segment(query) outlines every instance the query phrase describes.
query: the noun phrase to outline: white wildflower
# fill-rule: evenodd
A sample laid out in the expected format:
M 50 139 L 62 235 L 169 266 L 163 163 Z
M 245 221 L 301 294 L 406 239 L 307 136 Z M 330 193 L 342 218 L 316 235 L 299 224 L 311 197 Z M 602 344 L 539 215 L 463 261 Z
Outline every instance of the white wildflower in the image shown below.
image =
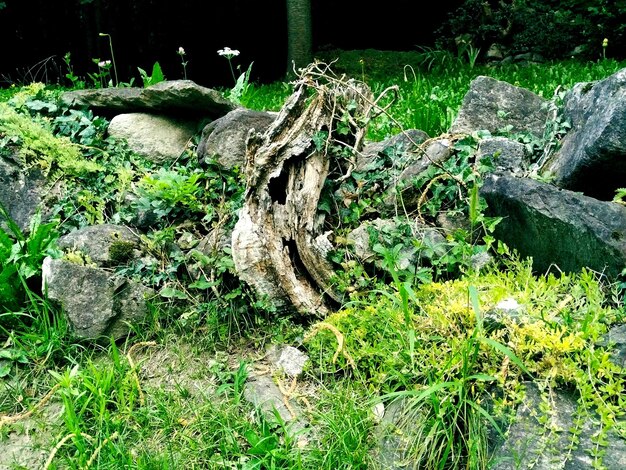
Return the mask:
M 177 53 L 182 56 L 186 55 L 185 54 L 185 51 L 183 47 L 181 45 L 178 49 Z
M 103 68 L 105 68 L 111 65 L 111 61 L 109 60 L 104 60 L 106 61 L 102 61 L 98 62 L 98 67 Z
M 240 51 L 232 49 L 228 47 L 223 48 L 225 49 L 221 49 L 217 51 L 220 56 L 224 56 L 230 59 L 231 58 L 238 56 L 240 53 Z

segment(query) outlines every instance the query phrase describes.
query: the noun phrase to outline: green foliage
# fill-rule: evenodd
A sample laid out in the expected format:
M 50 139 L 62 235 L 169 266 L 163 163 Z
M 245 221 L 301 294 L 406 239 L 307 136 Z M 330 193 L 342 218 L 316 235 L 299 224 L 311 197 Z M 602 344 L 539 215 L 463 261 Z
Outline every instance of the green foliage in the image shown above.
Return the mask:
M 242 105 L 250 109 L 255 109 L 269 111 L 279 111 L 286 100 L 293 92 L 293 88 L 290 84 L 282 82 L 277 82 L 265 85 L 260 85 L 250 82 L 247 87 L 246 92 L 241 98 Z
M 113 442 L 107 446 L 104 439 L 114 441 L 121 435 L 126 437 L 128 425 L 127 418 L 140 406 L 142 398 L 140 389 L 133 370 L 126 357 L 121 354 L 113 342 L 110 347 L 111 362 L 104 364 L 87 361 L 84 368 L 72 367 L 59 372 L 51 371 L 52 376 L 60 387 L 59 394 L 63 404 L 63 419 L 68 432 L 75 435 L 69 445 L 61 449 L 54 462 L 64 462 L 77 469 L 86 466 L 99 444 L 103 445 L 102 453 L 98 457 L 99 462 L 110 462 L 117 457 L 122 462 L 126 460 L 123 452 L 118 452 Z
M 0 221 L 7 225 L 7 229 L 0 228 L 0 316 L 6 312 L 18 312 L 25 304 L 28 299 L 29 281 L 40 276 L 42 260 L 47 256 L 59 257 L 59 252 L 55 245 L 58 235 L 55 222 L 41 223 L 40 214 L 36 214 L 31 221 L 28 234 L 24 234 L 11 218 L 5 207 L 0 202 Z
M 453 149 L 450 157 L 441 163 L 432 165 L 412 179 L 401 184 L 390 194 L 381 193 L 378 188 L 387 186 L 389 181 L 396 181 L 407 164 L 415 157 L 415 153 L 392 147 L 370 163 L 363 171 L 354 171 L 338 190 L 326 189 L 319 208 L 329 213 L 330 226 L 340 226 L 342 234 L 383 213 L 392 223 L 376 228 L 372 225 L 368 227 L 370 248 L 374 251 L 370 258 L 381 271 L 362 266 L 354 261 L 354 254 L 348 241 L 344 245 L 342 236 L 337 237 L 339 247 L 331 256 L 332 261 L 338 264 L 336 286 L 342 292 L 351 293 L 367 291 L 371 287 L 372 279 L 386 279 L 384 272 L 390 273 L 395 283 L 399 280 L 411 284 L 451 279 L 472 270 L 472 256 L 489 252 L 494 241 L 493 231 L 500 219 L 485 216 L 486 203 L 478 194 L 483 175 L 492 170 L 492 163 L 486 158 L 477 160 L 477 147 L 482 134 L 465 136 L 449 143 Z M 440 213 L 460 220 L 464 226 L 439 237 L 428 235 L 427 226 L 436 226 Z M 392 217 L 379 208 L 390 205 L 388 196 L 396 200 L 396 215 Z M 339 222 L 334 221 L 330 216 L 329 207 L 339 207 Z M 421 229 L 416 226 L 416 220 L 423 224 Z M 346 200 L 340 200 L 346 194 L 351 196 Z
M 0 379 L 15 373 L 14 367 L 32 366 L 38 363 L 42 368 L 49 359 L 58 357 L 65 347 L 68 330 L 66 323 L 55 310 L 51 309 L 42 291 L 42 283 L 41 272 L 43 259 L 48 256 L 57 258 L 62 254 L 55 244 L 59 235 L 56 222 L 41 223 L 40 213 L 36 213 L 31 220 L 27 233 L 23 232 L 11 218 L 5 207 L 0 202 L 0 339 L 3 344 L 0 354 Z
M 200 187 L 198 183 L 202 175 L 199 171 L 189 173 L 183 168 L 178 168 L 174 171 L 161 168 L 156 173 L 143 176 L 136 184 L 135 192 L 138 197 L 133 204 L 136 210 L 152 210 L 158 219 L 163 219 L 169 217 L 188 217 L 194 214 L 200 214 L 206 211 L 199 199 Z
M 601 432 L 618 426 L 617 417 L 624 400 L 617 391 L 623 386 L 624 378 L 620 369 L 609 361 L 606 347 L 599 346 L 610 325 L 620 321 L 622 315 L 611 306 L 606 287 L 590 270 L 579 274 L 534 276 L 530 260 L 523 262 L 512 258 L 505 267 L 447 282 L 423 284 L 414 291 L 385 291 L 372 298 L 350 304 L 324 321 L 336 328 L 343 339 L 343 345 L 337 346 L 337 334 L 315 324 L 305 340 L 316 374 L 336 374 L 341 371 L 350 372 L 371 390 L 386 393 L 386 399 L 404 398 L 411 410 L 406 419 L 404 432 L 410 432 L 416 440 L 411 447 L 412 454 L 426 468 L 438 468 L 446 462 L 445 468 L 484 468 L 486 446 L 481 429 L 504 423 L 519 399 L 521 383 L 529 379 L 555 387 L 574 387 L 581 396 L 581 407 L 585 410 L 596 410 L 602 418 Z M 513 298 L 521 307 L 517 317 L 502 314 L 494 320 L 500 301 Z
M 94 88 L 100 88 L 111 87 L 113 86 L 113 82 L 110 71 L 111 71 L 112 65 L 111 61 L 101 61 L 98 57 L 91 60 L 97 67 L 97 73 L 88 73 L 88 76 L 91 80 Z
M 56 116 L 53 121 L 55 134 L 67 137 L 73 142 L 87 147 L 92 146 L 100 140 L 102 140 L 108 126 L 108 121 L 101 117 L 95 116 L 91 110 L 80 110 L 70 109 Z
M 616 202 L 623 205 L 626 204 L 626 201 L 624 201 L 624 197 L 626 197 L 626 188 L 618 188 L 612 202 Z
M 140 173 L 150 169 L 152 165 L 129 150 L 126 143 L 105 135 L 109 122 L 103 117 L 95 116 L 91 110 L 68 109 L 57 102 L 58 91 L 52 90 L 39 83 L 35 83 L 14 94 L 9 103 L 0 103 L 0 111 L 7 119 L 0 123 L 0 149 L 12 154 L 17 153 L 22 156 L 22 164 L 28 168 L 35 167 L 44 171 L 51 185 L 61 181 L 66 190 L 62 192 L 54 205 L 54 211 L 64 222 L 64 228 L 67 232 L 72 228 L 111 220 L 119 212 L 133 180 Z
M 18 87 L 14 85 L 12 85 L 9 87 L 0 89 L 0 102 L 2 102 L 10 100 L 13 96 L 21 91 L 21 87 Z
M 56 136 L 49 121 L 41 115 L 42 111 L 57 112 L 57 106 L 47 101 L 44 92 L 44 86 L 40 84 L 34 84 L 17 94 L 7 103 L 0 103 L 0 148 L 17 149 L 25 165 L 38 167 L 49 174 L 58 170 L 71 176 L 81 176 L 85 174 L 102 170 L 101 166 L 83 157 L 80 147 L 64 136 Z
M 489 162 L 475 163 L 477 145 L 484 134 L 453 138 L 454 157 L 409 182 L 416 193 L 425 195 L 418 205 L 397 214 L 395 228 L 370 232 L 377 263 L 373 270 L 356 263 L 345 235 L 363 221 L 378 217 L 384 204 L 380 189 L 396 178 L 409 157 L 402 148 L 391 148 L 365 171 L 355 171 L 339 185 L 328 181 L 319 208 L 336 234 L 333 258 L 347 302 L 324 322 L 311 326 L 299 318 L 279 315 L 237 279 L 231 252 L 220 242 L 233 226 L 245 191 L 239 169 L 225 170 L 213 161 L 200 166 L 191 147 L 174 164 L 157 166 L 138 157 L 123 143 L 106 136 L 107 120 L 88 111 L 63 109 L 52 90 L 35 85 L 20 92 L 7 89 L 0 111 L 21 125 L 0 123 L 0 146 L 5 152 L 42 144 L 25 144 L 41 137 L 28 127 L 28 120 L 47 130 L 41 139 L 58 142 L 28 154 L 24 162 L 46 169 L 53 180 L 62 177 L 66 189 L 53 207 L 63 226 L 47 225 L 34 218 L 29 234 L 20 234 L 9 224 L 0 234 L 0 277 L 0 301 L 13 303 L 0 313 L 0 377 L 11 379 L 10 386 L 0 388 L 1 412 L 19 412 L 33 407 L 32 390 L 48 390 L 55 382 L 64 405 L 62 429 L 54 428 L 54 436 L 72 435 L 54 455 L 53 466 L 113 468 L 371 468 L 375 403 L 403 400 L 406 414 L 395 430 L 421 468 L 487 468 L 489 430 L 503 430 L 523 395 L 523 382 L 533 378 L 548 395 L 550 387 L 569 388 L 579 394 L 578 421 L 599 412 L 594 465 L 600 466 L 607 431 L 622 432 L 624 373 L 612 363 L 605 336 L 610 326 L 624 319 L 619 288 L 608 300 L 606 287 L 594 273 L 535 276 L 528 261 L 517 260 L 491 237 L 496 221 L 485 217 L 478 191 Z M 115 343 L 100 350 L 68 343 L 66 321 L 38 294 L 41 259 L 53 253 L 57 233 L 102 222 L 133 223 L 146 212 L 155 219 L 142 237 L 143 255 L 130 263 L 132 246 L 115 242 L 110 255 L 122 264 L 116 271 L 153 287 L 160 294 L 145 325 L 134 330 L 134 339 L 158 340 L 164 349 L 140 355 Z M 483 73 L 553 98 L 551 110 L 558 110 L 563 92 L 574 83 L 602 78 L 623 67 L 617 61 L 484 68 L 469 46 L 455 54 L 435 49 L 401 54 L 367 51 L 342 52 L 337 65 L 369 81 L 377 92 L 399 83 L 398 99 L 388 98 L 389 112 L 369 124 L 369 137 L 378 141 L 405 128 L 421 128 L 436 136 L 448 129 L 472 78 Z M 280 417 L 261 414 L 242 399 L 248 365 L 239 357 L 249 351 L 260 351 L 269 343 L 303 344 L 312 360 L 298 385 L 315 392 L 305 415 L 316 428 L 308 444 L 289 432 Z M 236 80 L 238 100 L 245 106 L 278 110 L 291 90 L 290 84 L 249 84 L 250 68 Z M 418 216 L 431 223 L 441 211 L 461 215 L 468 224 L 439 243 L 415 237 L 410 222 Z M 351 119 L 363 124 L 348 101 L 332 129 L 313 138 L 319 150 L 329 143 L 332 154 L 347 164 L 352 155 L 336 142 L 353 132 Z M 543 139 L 508 135 L 526 144 L 539 163 L 568 127 L 555 113 Z M 164 358 L 171 336 L 194 348 L 181 354 L 188 362 L 204 366 L 189 380 Z M 65 167 L 57 161 L 63 152 L 98 166 L 98 172 Z M 492 267 L 478 271 L 469 266 L 470 257 L 486 250 L 498 256 Z M 407 246 L 421 256 L 419 268 L 401 269 L 400 261 Z M 498 316 L 498 303 L 513 298 L 521 307 L 517 314 Z M 166 363 L 167 382 L 154 385 L 154 371 Z M 335 192 L 340 188 L 350 195 L 347 205 Z M 572 431 L 571 446 L 575 448 L 577 428 Z M 140 368 L 151 358 L 145 376 Z M 213 357 L 194 360 L 210 351 Z
M 65 76 L 70 82 L 72 88 L 77 89 L 81 89 L 85 88 L 85 81 L 76 75 L 75 75 L 73 67 L 71 63 L 71 54 L 72 53 L 68 52 L 63 56 L 63 60 L 67 70 Z
M 319 431 L 318 437 L 312 447 L 301 453 L 302 464 L 296 468 L 342 469 L 354 469 L 377 468 L 372 461 L 372 449 L 374 445 L 374 436 L 372 432 L 372 428 L 376 421 L 371 409 L 369 397 L 355 380 L 339 378 L 324 381 L 324 386 L 320 394 L 319 401 L 315 407 L 312 418 L 315 426 Z
M 458 9 L 450 13 L 449 18 L 438 30 L 438 46 L 451 50 L 469 45 L 486 49 L 494 43 L 498 44 L 513 55 L 528 52 L 536 52 L 549 59 L 559 59 L 568 58 L 575 52 L 574 48 L 578 45 L 578 54 L 591 59 L 603 58 L 602 40 L 609 37 L 609 43 L 614 51 L 619 51 L 625 43 L 624 13 L 626 5 L 623 1 L 614 2 L 589 0 L 549 1 L 534 0 L 521 2 L 509 1 L 495 3 L 486 3 L 479 0 L 466 0 Z
M 160 82 L 165 80 L 165 78 L 160 65 L 158 61 L 153 64 L 151 75 L 148 75 L 144 69 L 137 67 L 138 70 L 143 83 L 144 88 L 154 85 Z
M 237 105 L 241 105 L 241 100 L 244 95 L 248 92 L 250 77 L 253 61 L 249 66 L 247 70 L 238 77 L 234 86 L 227 94 L 227 98 Z
M 368 127 L 368 138 L 377 142 L 396 134 L 403 129 L 420 129 L 434 137 L 447 132 L 455 117 L 472 80 L 480 75 L 486 75 L 527 89 L 541 96 L 553 97 L 556 91 L 566 91 L 576 83 L 602 79 L 624 67 L 624 63 L 609 59 L 599 62 L 588 62 L 577 60 L 552 61 L 546 64 L 483 64 L 477 61 L 472 69 L 455 54 L 443 49 L 421 49 L 413 52 L 395 52 L 367 50 L 357 50 L 349 51 L 335 50 L 319 52 L 317 57 L 327 63 L 334 61 L 333 70 L 339 74 L 345 73 L 349 77 L 362 78 L 360 59 L 364 65 L 366 82 L 376 94 L 393 85 L 399 86 L 398 98 L 392 102 L 391 97 L 380 105 L 391 104 L 390 110 L 393 120 L 383 115 L 372 121 Z M 255 95 L 260 95 L 263 91 L 255 88 Z M 268 93 L 276 88 L 267 86 Z
M 98 467 L 132 466 L 141 469 L 188 466 L 202 468 L 232 467 L 251 468 L 298 468 L 294 441 L 281 420 L 268 418 L 245 405 L 242 399 L 248 366 L 242 360 L 234 370 L 228 370 L 223 363 L 213 360 L 199 372 L 211 387 L 200 392 L 186 383 L 177 383 L 173 390 L 149 388 L 142 392 L 137 376 L 137 368 L 128 352 L 125 356 L 115 343 L 111 343 L 104 357 L 95 359 L 87 358 L 83 367 L 70 367 L 50 373 L 60 388 L 58 393 L 63 403 L 64 434 L 74 435 L 53 457 L 54 464 L 71 468 L 85 468 L 91 462 L 97 462 Z M 181 451 L 170 452 L 175 448 Z
M 162 307 L 168 310 L 171 302 L 192 301 L 192 307 L 180 321 L 185 323 L 209 321 L 214 322 L 220 338 L 226 338 L 250 319 L 249 308 L 256 303 L 246 301 L 249 295 L 234 277 L 232 260 L 227 253 L 217 252 L 207 255 L 195 250 L 186 255 L 175 249 L 175 232 L 170 226 L 184 220 L 195 220 L 196 227 L 189 226 L 186 236 L 193 233 L 194 243 L 214 225 L 228 227 L 235 223 L 233 213 L 241 204 L 242 185 L 237 170 L 226 172 L 217 165 L 209 164 L 204 170 L 198 169 L 196 156 L 182 157 L 178 166 L 151 171 L 152 164 L 141 159 L 127 149 L 125 144 L 105 135 L 108 122 L 86 110 L 56 110 L 51 128 L 55 134 L 78 145 L 82 155 L 101 165 L 102 171 L 82 175 L 80 179 L 62 179 L 66 189 L 52 208 L 64 222 L 62 231 L 67 232 L 73 228 L 107 222 L 124 222 L 131 219 L 139 208 L 161 216 L 147 240 L 148 250 L 157 257 L 140 260 L 126 269 L 126 274 L 138 277 L 142 282 L 160 289 L 166 302 Z M 114 257 L 127 260 L 128 246 L 114 245 Z M 215 305 L 206 297 L 214 292 L 222 292 Z M 189 270 L 202 273 L 199 279 L 189 279 Z M 33 102 L 23 99 L 23 107 L 31 106 Z M 130 194 L 134 197 L 129 202 L 126 196 Z

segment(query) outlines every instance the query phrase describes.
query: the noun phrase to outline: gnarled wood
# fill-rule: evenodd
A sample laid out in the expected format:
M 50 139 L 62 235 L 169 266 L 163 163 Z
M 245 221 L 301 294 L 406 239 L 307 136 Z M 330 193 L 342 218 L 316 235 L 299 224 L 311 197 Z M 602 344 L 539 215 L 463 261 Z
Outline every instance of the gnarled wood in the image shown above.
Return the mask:
M 301 313 L 322 316 L 328 314 L 328 298 L 338 300 L 331 287 L 332 267 L 327 260 L 327 254 L 333 247 L 327 236 L 333 231 L 325 230 L 325 215 L 317 209 L 321 193 L 329 174 L 342 176 L 347 170 L 346 161 L 335 157 L 329 150 L 331 142 L 359 151 L 365 130 L 354 121 L 353 116 L 368 116 L 372 101 L 370 93 L 366 86 L 334 79 L 320 84 L 315 73 L 319 68 L 313 67 L 304 72 L 291 96 L 272 125 L 262 134 L 251 133 L 248 137 L 247 149 L 245 202 L 233 233 L 232 246 L 234 263 L 239 276 L 260 294 L 265 295 L 278 307 L 293 307 Z M 336 131 L 337 123 L 342 117 L 344 127 L 340 137 Z M 344 103 L 352 103 L 351 112 L 347 113 Z M 346 133 L 346 119 L 351 132 Z

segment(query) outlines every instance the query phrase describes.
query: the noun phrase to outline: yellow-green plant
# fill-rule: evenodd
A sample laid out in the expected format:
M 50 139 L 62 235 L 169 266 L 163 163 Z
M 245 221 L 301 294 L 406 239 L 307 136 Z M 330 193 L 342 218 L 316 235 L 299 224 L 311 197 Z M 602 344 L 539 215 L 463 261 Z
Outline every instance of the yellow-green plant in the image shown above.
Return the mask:
M 34 118 L 27 114 L 21 113 L 7 103 L 0 103 L 0 147 L 12 146 L 18 150 L 18 154 L 22 157 L 24 164 L 39 168 L 47 173 L 58 169 L 72 176 L 77 176 L 87 173 L 101 170 L 101 166 L 82 157 L 80 147 L 72 142 L 66 137 L 58 137 L 54 135 L 47 120 L 40 118 Z
M 503 270 L 494 267 L 479 274 L 469 273 L 461 279 L 419 285 L 411 292 L 382 295 L 351 304 L 324 320 L 330 328 L 320 328 L 305 341 L 319 372 L 336 372 L 343 369 L 349 370 L 373 391 L 382 392 L 387 399 L 406 399 L 413 421 L 406 421 L 404 432 L 413 432 L 414 442 L 409 446 L 412 456 L 425 468 L 484 468 L 486 449 L 481 428 L 501 428 L 520 400 L 525 380 L 535 380 L 544 386 L 576 388 L 583 414 L 598 412 L 602 425 L 598 428 L 600 448 L 609 429 L 624 430 L 618 420 L 626 403 L 623 371 L 609 360 L 609 351 L 602 341 L 610 326 L 621 319 L 621 314 L 611 303 L 608 288 L 595 273 L 583 269 L 580 273 L 538 276 L 533 273 L 530 260 L 522 261 L 512 257 Z M 497 314 L 500 302 L 512 299 L 521 307 L 513 315 Z M 491 314 L 487 325 L 485 312 L 495 312 L 497 320 Z

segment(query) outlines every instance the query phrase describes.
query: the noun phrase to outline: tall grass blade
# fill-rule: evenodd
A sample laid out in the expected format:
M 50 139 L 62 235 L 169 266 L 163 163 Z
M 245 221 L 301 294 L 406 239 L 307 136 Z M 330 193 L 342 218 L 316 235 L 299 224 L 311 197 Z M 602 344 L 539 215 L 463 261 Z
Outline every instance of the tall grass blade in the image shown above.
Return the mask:
M 531 375 L 523 363 L 515 354 L 511 349 L 497 341 L 490 338 L 481 338 L 480 341 L 490 346 L 494 349 L 500 352 L 510 359 L 510 361 L 516 365 L 527 375 Z

